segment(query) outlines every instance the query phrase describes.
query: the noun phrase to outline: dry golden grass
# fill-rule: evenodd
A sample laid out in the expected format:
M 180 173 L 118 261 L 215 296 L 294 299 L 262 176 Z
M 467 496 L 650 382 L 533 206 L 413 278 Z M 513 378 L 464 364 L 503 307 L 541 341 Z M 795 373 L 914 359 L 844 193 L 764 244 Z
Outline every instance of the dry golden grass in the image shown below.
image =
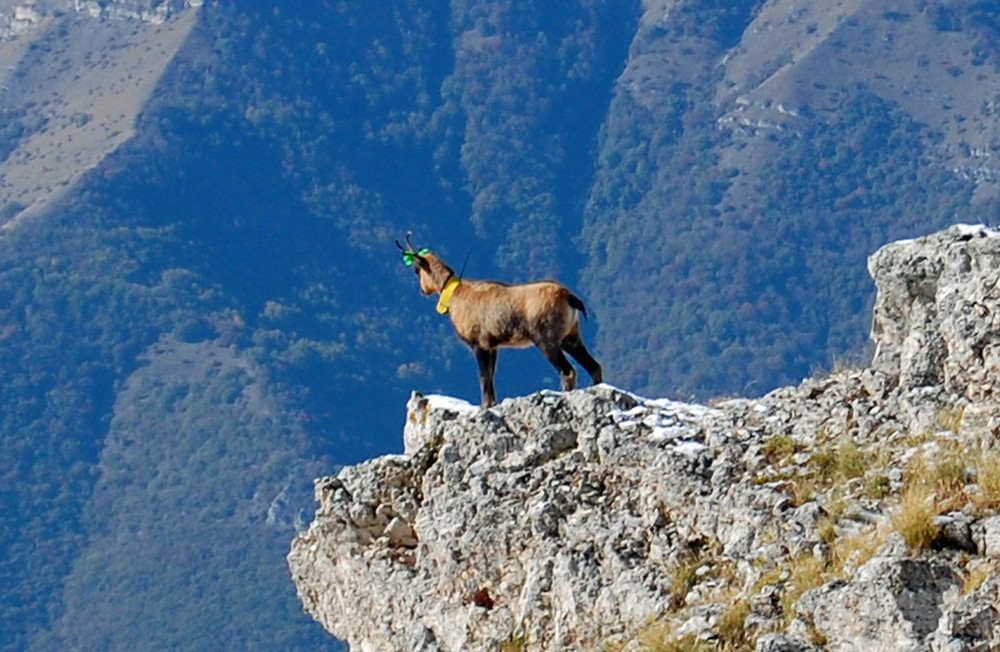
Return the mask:
M 701 557 L 692 555 L 675 564 L 669 571 L 670 610 L 675 610 L 684 604 L 685 598 L 691 589 L 698 581 L 697 571 L 704 562 Z
M 904 471 L 904 488 L 897 510 L 892 518 L 893 527 L 902 534 L 910 547 L 916 550 L 927 549 L 939 533 L 932 520 L 936 515 L 972 507 L 980 513 L 1000 511 L 1000 452 L 972 450 L 955 440 L 941 441 L 932 451 L 925 450 L 913 456 Z M 944 412 L 939 417 L 944 425 L 947 421 L 953 425 L 962 417 L 960 412 Z
M 790 496 L 795 507 L 815 499 L 820 493 L 826 493 L 852 479 L 862 477 L 872 464 L 885 465 L 884 453 L 861 449 L 850 437 L 844 437 L 837 443 L 829 442 L 815 451 L 809 458 L 803 471 L 787 474 L 784 489 Z M 775 451 L 786 450 L 787 444 L 780 440 L 772 446 Z
M 901 534 L 909 547 L 914 550 L 922 550 L 927 549 L 938 535 L 938 531 L 932 520 L 937 515 L 938 511 L 933 500 L 933 495 L 927 484 L 920 482 L 915 482 L 907 487 L 897 510 L 891 517 L 892 528 Z
M 744 600 L 738 600 L 720 615 L 715 631 L 718 638 L 717 642 L 717 649 L 727 652 L 740 652 L 753 650 L 754 642 L 745 626 L 746 619 L 751 611 L 748 601 Z
M 715 638 L 709 642 L 692 635 L 676 636 L 674 629 L 668 624 L 662 621 L 653 622 L 636 635 L 634 640 L 639 644 L 639 649 L 645 652 L 750 652 L 754 647 L 755 641 L 745 627 L 745 621 L 751 610 L 747 600 L 736 600 L 720 614 L 713 630 Z
M 964 407 L 957 407 L 955 408 L 943 408 L 938 411 L 938 421 L 942 428 L 958 433 L 960 429 L 964 414 Z
M 973 462 L 969 457 L 960 451 L 951 451 L 942 456 L 928 467 L 928 475 L 923 481 L 938 494 L 940 501 L 956 502 L 961 503 L 965 502 L 965 488 L 968 484 L 970 479 L 969 471 Z M 951 507 L 962 507 L 959 505 Z
M 968 594 L 974 592 L 982 585 L 985 580 L 1000 573 L 1000 560 L 990 559 L 978 564 L 967 572 L 963 585 L 962 594 Z
M 976 465 L 976 475 L 979 493 L 973 500 L 979 509 L 1000 510 L 1000 453 L 993 451 L 980 453 Z
M 789 493 L 793 506 L 798 507 L 816 498 L 819 487 L 813 475 L 801 475 L 791 478 L 785 486 L 786 491 Z
M 793 604 L 807 591 L 820 586 L 835 577 L 828 571 L 826 562 L 809 554 L 804 554 L 793 560 L 788 567 L 790 575 L 784 586 L 785 590 L 781 598 L 781 607 L 786 620 L 790 621 L 794 614 Z
M 654 626 L 646 629 L 635 638 L 643 652 L 715 652 L 718 648 L 711 642 L 701 640 L 691 634 L 676 638 L 670 628 L 658 623 Z
M 1000 511 L 1000 454 L 996 451 L 976 451 L 965 448 L 957 441 L 946 441 L 928 458 L 927 454 L 916 455 L 910 462 L 905 473 L 906 488 L 919 484 L 925 485 L 932 494 L 939 513 L 963 509 L 970 505 L 982 511 Z
M 894 496 L 886 467 L 890 464 L 892 449 L 858 446 L 851 438 L 829 439 L 811 455 L 806 465 L 787 468 L 784 487 L 797 505 L 822 495 L 830 517 L 820 522 L 816 536 L 829 547 L 829 553 L 821 558 L 807 552 L 794 559 L 773 562 L 773 566 L 746 595 L 753 595 L 768 585 L 781 586 L 780 608 L 787 623 L 794 617 L 794 605 L 804 593 L 834 579 L 848 577 L 874 556 L 890 530 L 898 531 L 912 550 L 928 549 L 939 534 L 933 520 L 938 514 L 974 505 L 977 509 L 1000 511 L 1000 452 L 971 452 L 959 442 L 927 435 L 908 442 L 925 447 L 911 458 L 904 471 L 902 491 Z M 720 588 L 711 595 L 712 601 L 732 604 L 721 616 L 712 631 L 717 638 L 709 643 L 692 636 L 677 637 L 675 629 L 664 621 L 653 623 L 635 638 L 641 649 L 656 652 L 701 652 L 707 650 L 735 652 L 752 649 L 757 633 L 745 629 L 749 603 L 730 588 L 728 599 Z M 858 536 L 838 537 L 836 515 L 853 501 L 848 491 L 859 492 L 867 497 L 898 502 L 891 518 L 891 527 L 871 530 Z M 693 586 L 704 580 L 695 573 L 707 560 L 693 557 L 675 568 L 677 592 L 673 601 L 676 610 Z M 773 466 L 782 464 L 802 449 L 789 437 L 782 435 L 765 441 L 764 455 Z M 1000 562 L 972 566 L 967 575 L 964 591 L 975 591 L 987 577 L 1000 573 Z M 957 427 L 962 414 L 950 412 L 940 414 L 941 423 Z M 864 479 L 848 490 L 847 482 L 856 478 Z
M 793 606 L 805 592 L 818 587 L 832 580 L 845 577 L 872 558 L 885 538 L 885 531 L 873 530 L 867 533 L 831 540 L 829 555 L 822 559 L 816 557 L 810 553 L 805 553 L 793 559 L 784 562 L 760 578 L 750 593 L 755 594 L 768 585 L 782 585 L 783 591 L 780 606 L 786 621 L 790 622 L 794 615 Z M 821 525 L 821 531 L 827 530 L 825 526 Z
M 874 556 L 884 541 L 887 533 L 881 529 L 875 529 L 870 532 L 840 539 L 831 547 L 830 564 L 837 576 L 842 578 L 848 575 L 868 561 Z

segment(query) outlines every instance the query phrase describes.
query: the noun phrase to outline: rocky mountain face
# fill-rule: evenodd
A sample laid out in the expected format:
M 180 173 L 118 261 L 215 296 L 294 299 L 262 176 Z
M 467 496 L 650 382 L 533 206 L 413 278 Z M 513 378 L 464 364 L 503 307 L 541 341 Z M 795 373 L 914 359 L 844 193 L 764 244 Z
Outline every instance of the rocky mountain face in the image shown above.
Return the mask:
M 155 92 L 163 76 L 197 23 L 200 0 L 152 2 L 16 1 L 0 2 L 0 101 L 5 119 L 0 135 L 0 229 L 9 229 L 26 219 L 52 209 L 74 189 L 85 174 L 134 137 L 136 120 Z
M 836 371 L 753 399 L 726 399 L 707 406 L 643 398 L 607 385 L 565 393 L 545 391 L 484 410 L 445 397 L 414 394 L 408 403 L 404 454 L 376 458 L 315 482 L 318 510 L 311 526 L 295 538 L 287 562 L 307 613 L 356 650 L 713 649 L 770 651 L 843 650 L 988 650 L 1000 645 L 1000 517 L 999 446 L 1000 318 L 1000 234 L 985 227 L 955 226 L 930 236 L 886 245 L 868 259 L 878 291 L 871 334 L 877 350 L 869 367 Z

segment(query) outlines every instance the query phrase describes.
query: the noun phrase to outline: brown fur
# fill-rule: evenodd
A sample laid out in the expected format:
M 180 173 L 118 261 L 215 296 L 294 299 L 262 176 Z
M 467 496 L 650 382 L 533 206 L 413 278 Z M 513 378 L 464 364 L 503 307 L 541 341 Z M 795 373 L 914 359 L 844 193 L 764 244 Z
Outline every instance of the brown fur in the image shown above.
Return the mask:
M 602 369 L 585 348 L 580 335 L 579 313 L 585 310 L 583 303 L 564 286 L 556 281 L 546 280 L 522 284 L 508 284 L 490 281 L 462 280 L 452 295 L 448 314 L 456 333 L 475 353 L 479 367 L 483 407 L 489 407 L 497 403 L 493 385 L 498 347 L 512 347 L 537 346 L 559 373 L 563 390 L 570 390 L 576 387 L 576 372 L 563 353 L 567 352 L 587 370 L 595 384 L 602 382 Z M 439 294 L 455 272 L 432 252 L 416 258 L 414 267 L 419 279 L 421 292 L 425 295 Z

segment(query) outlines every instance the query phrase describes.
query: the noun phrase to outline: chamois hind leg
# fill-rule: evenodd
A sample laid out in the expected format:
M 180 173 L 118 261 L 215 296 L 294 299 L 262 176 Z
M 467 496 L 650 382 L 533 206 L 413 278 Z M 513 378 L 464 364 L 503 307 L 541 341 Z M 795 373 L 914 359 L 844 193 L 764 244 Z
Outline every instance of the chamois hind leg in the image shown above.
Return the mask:
M 581 338 L 577 335 L 572 335 L 563 340 L 561 345 L 563 349 L 571 355 L 588 373 L 592 378 L 595 385 L 603 382 L 603 374 L 601 365 L 592 357 L 586 348 Z
M 481 403 L 482 407 L 488 408 L 497 404 L 494 383 L 495 373 L 498 349 L 490 349 L 475 347 L 474 352 L 479 368 L 479 376 L 482 398 Z
M 555 367 L 559 374 L 561 381 L 561 386 L 565 392 L 576 388 L 576 370 L 563 353 L 559 346 L 539 346 L 540 349 L 550 363 Z

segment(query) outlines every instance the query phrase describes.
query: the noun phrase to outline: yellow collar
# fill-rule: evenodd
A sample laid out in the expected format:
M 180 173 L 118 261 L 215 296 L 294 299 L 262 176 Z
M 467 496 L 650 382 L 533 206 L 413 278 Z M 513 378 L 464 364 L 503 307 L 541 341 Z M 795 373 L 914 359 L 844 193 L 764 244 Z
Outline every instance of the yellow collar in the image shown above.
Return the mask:
M 460 285 L 460 279 L 455 276 L 451 276 L 447 282 L 441 292 L 439 300 L 436 307 L 437 311 L 441 314 L 447 314 L 449 310 L 449 306 L 452 295 L 457 287 Z

